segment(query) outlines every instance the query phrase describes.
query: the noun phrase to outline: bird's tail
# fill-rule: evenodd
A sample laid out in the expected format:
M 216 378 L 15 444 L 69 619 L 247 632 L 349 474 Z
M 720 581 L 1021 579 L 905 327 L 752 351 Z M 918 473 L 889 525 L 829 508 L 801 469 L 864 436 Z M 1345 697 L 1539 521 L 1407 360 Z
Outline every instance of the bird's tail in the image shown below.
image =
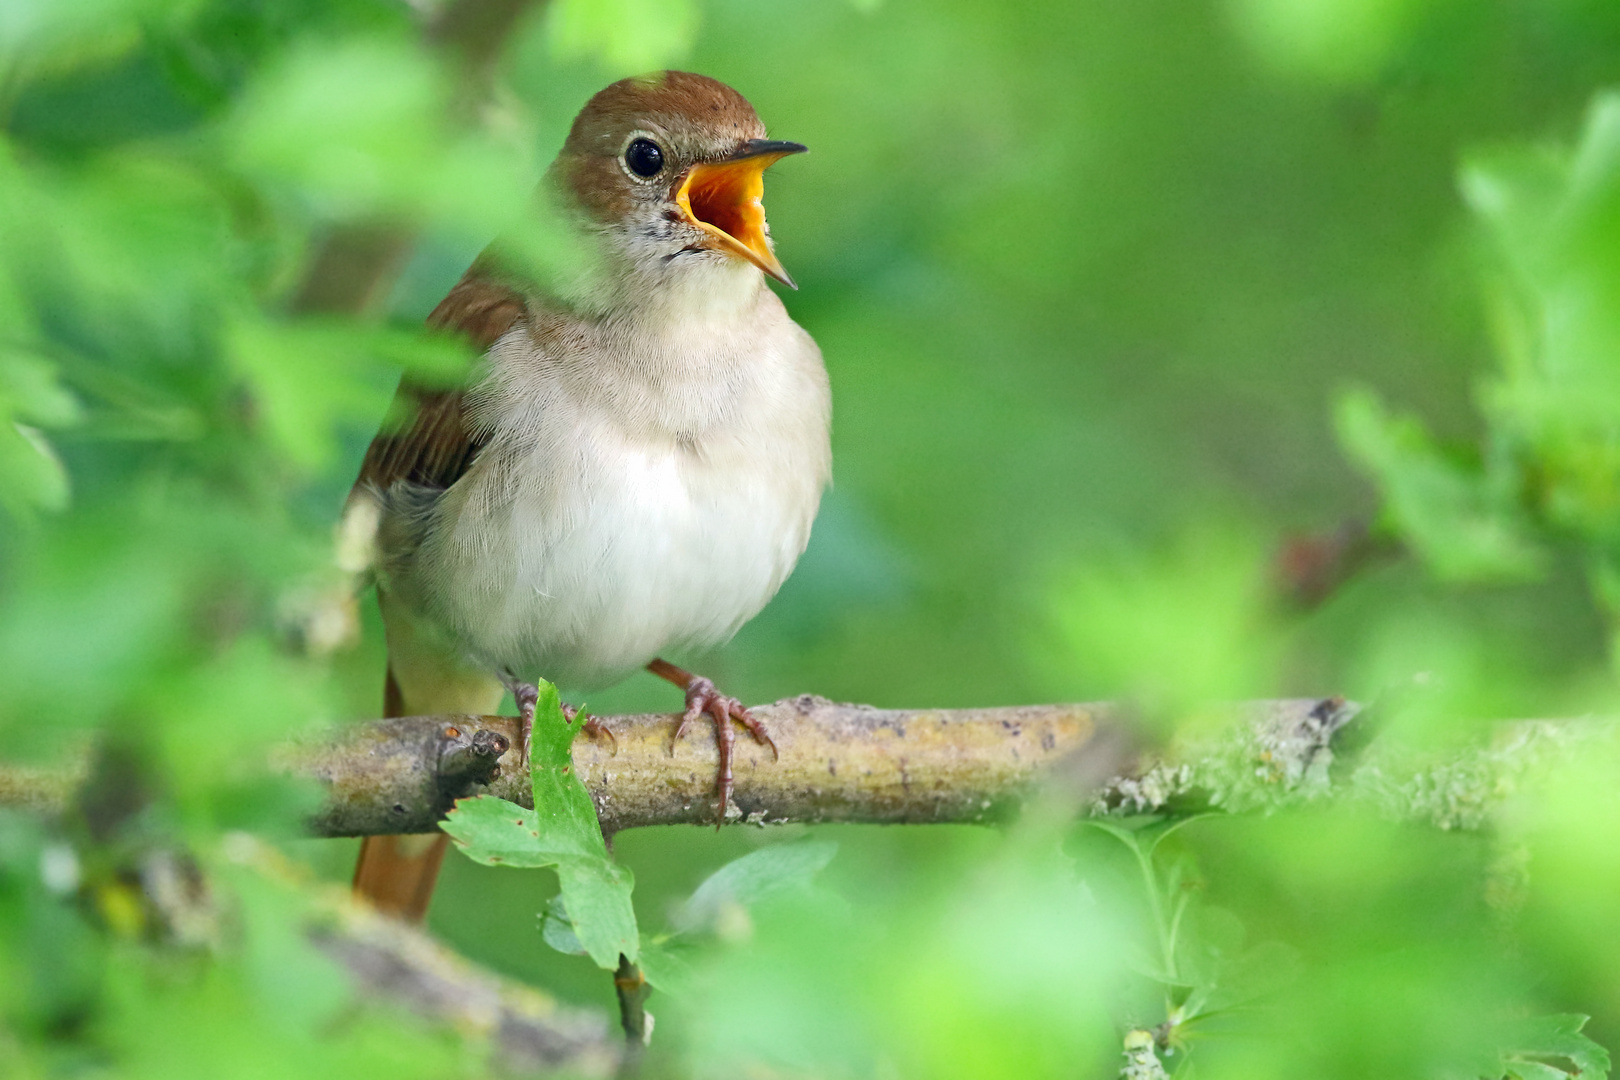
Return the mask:
M 379 910 L 400 919 L 419 924 L 425 917 L 448 844 L 448 835 L 377 835 L 363 838 L 352 888 Z
M 421 922 L 426 915 L 449 839 L 440 831 L 434 834 L 369 836 L 363 840 L 353 882 L 353 891 L 371 902 L 380 911 L 411 922 Z M 488 684 L 457 687 L 464 693 L 449 695 L 457 700 L 439 700 L 446 695 L 434 693 L 430 708 L 428 702 L 416 703 L 406 700 L 391 664 L 386 676 L 384 696 L 384 716 L 388 718 L 434 712 L 481 714 L 492 712 L 495 706 L 489 699 Z M 499 701 L 498 683 L 495 701 Z

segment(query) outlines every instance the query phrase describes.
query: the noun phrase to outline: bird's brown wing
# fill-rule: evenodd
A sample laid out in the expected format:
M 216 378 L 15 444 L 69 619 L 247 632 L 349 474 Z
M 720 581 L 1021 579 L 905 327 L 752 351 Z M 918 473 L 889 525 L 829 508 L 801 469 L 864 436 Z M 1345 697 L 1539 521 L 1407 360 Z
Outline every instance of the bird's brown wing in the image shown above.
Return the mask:
M 400 384 L 390 416 L 367 450 L 355 485 L 385 491 L 400 480 L 437 490 L 448 488 L 468 470 L 484 441 L 466 425 L 463 410 L 463 389 L 432 386 L 407 376 Z M 460 333 L 482 353 L 527 314 L 523 296 L 475 265 L 428 316 L 427 325 Z
M 390 417 L 367 450 L 355 488 L 370 487 L 381 494 L 401 482 L 442 493 L 469 469 L 484 440 L 466 426 L 463 408 L 463 390 L 426 386 L 408 377 L 400 385 Z M 369 836 L 363 841 L 353 884 L 354 891 L 380 909 L 415 923 L 424 918 L 449 838 L 442 835 L 424 845 L 421 837 Z M 474 266 L 428 317 L 428 325 L 462 333 L 482 353 L 527 314 L 523 296 Z M 395 680 L 392 657 L 385 681 L 384 716 L 402 716 L 408 707 Z

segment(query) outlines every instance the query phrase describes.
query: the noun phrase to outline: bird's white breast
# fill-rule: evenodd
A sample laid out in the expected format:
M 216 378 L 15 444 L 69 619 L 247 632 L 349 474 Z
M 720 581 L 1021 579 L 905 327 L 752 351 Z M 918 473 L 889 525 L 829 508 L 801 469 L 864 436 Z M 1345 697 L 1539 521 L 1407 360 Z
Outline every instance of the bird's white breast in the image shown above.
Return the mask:
M 741 325 L 700 323 L 649 348 L 633 326 L 534 338 L 522 324 L 490 350 L 488 378 L 472 397 L 472 418 L 490 437 L 473 466 L 436 507 L 410 572 L 416 604 L 451 633 L 474 663 L 584 689 L 611 683 L 663 652 L 725 641 L 773 595 L 802 553 L 828 472 L 828 395 L 818 350 L 766 291 L 761 316 Z

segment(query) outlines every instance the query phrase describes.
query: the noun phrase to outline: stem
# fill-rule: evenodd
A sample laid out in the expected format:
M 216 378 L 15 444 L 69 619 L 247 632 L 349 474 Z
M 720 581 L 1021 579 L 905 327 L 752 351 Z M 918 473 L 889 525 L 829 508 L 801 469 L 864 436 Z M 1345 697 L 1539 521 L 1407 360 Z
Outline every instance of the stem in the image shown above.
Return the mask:
M 1183 914 L 1187 908 L 1190 897 L 1186 892 L 1182 892 L 1177 898 L 1175 910 L 1171 922 L 1166 954 L 1173 960 L 1179 935 L 1179 931 Z
M 1174 957 L 1172 932 L 1166 924 L 1155 871 L 1152 865 L 1152 854 L 1144 849 L 1140 843 L 1133 843 L 1132 847 L 1142 873 L 1153 920 L 1162 953 L 1165 974 L 1171 982 L 1177 979 Z
M 621 953 L 619 965 L 614 975 L 614 983 L 620 1006 L 621 1023 L 625 1036 L 625 1050 L 617 1076 L 624 1078 L 636 1076 L 652 1029 L 652 1019 L 645 1009 L 645 1002 L 650 993 L 650 987 L 639 967 Z

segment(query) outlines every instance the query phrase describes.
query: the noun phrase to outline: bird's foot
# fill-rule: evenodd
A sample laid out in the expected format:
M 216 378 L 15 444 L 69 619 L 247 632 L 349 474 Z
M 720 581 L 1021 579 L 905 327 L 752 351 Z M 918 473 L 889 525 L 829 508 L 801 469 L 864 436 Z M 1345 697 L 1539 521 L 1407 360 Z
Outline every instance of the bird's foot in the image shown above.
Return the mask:
M 617 756 L 617 740 L 612 731 L 596 717 L 573 705 L 562 703 L 560 707 L 566 721 L 571 725 L 579 720 L 583 720 L 583 733 L 594 739 L 605 737 L 611 741 L 613 755 Z
M 732 763 L 735 734 L 732 722 L 741 723 L 759 744 L 771 746 L 773 757 L 779 757 L 777 749 L 765 728 L 738 699 L 719 693 L 712 681 L 701 676 L 691 676 L 685 686 L 686 710 L 674 736 L 675 742 L 680 739 L 688 725 L 708 713 L 715 725 L 719 756 L 717 785 L 719 798 L 717 827 L 724 823 L 733 787 L 733 772 Z
M 529 769 L 535 713 L 538 701 L 538 689 L 535 684 L 514 680 L 510 686 L 519 710 L 519 730 L 520 764 L 525 771 Z M 584 732 L 592 738 L 606 737 L 612 742 L 613 754 L 617 755 L 617 741 L 610 729 L 596 718 L 576 707 L 565 703 L 560 703 L 560 708 L 566 722 L 570 725 L 582 719 Z

